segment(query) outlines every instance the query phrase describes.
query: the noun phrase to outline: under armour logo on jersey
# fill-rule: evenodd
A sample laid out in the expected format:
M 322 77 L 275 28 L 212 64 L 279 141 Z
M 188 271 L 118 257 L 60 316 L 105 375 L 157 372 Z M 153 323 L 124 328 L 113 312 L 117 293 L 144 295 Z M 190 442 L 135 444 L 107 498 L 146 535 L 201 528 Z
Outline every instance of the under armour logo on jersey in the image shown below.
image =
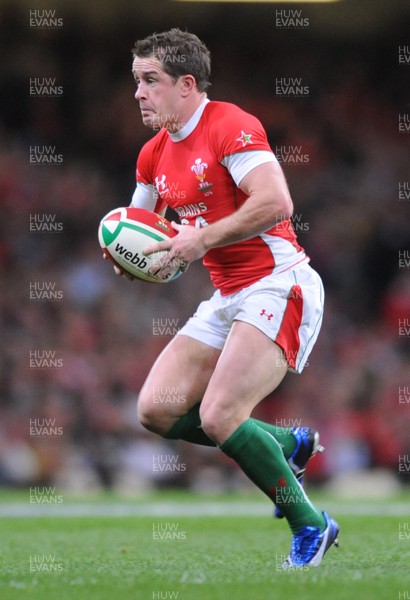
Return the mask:
M 158 176 L 156 177 L 155 178 L 155 186 L 159 194 L 165 194 L 169 191 L 167 187 L 166 179 L 166 175 L 164 173 L 161 178 L 160 180 Z
M 275 315 L 271 314 L 267 314 L 267 313 L 266 309 L 262 309 L 260 313 L 260 316 L 264 316 L 270 321 L 273 317 Z

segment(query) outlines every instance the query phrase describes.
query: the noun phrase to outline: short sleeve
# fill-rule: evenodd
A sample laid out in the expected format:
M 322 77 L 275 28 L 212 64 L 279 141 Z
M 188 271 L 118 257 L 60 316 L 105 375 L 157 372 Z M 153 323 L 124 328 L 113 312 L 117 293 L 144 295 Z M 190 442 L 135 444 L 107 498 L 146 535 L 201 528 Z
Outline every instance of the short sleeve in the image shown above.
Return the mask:
M 213 123 L 212 137 L 216 148 L 218 160 L 221 164 L 225 158 L 231 155 L 244 152 L 259 151 L 267 151 L 272 152 L 264 129 L 260 121 L 254 116 L 233 105 L 227 104 L 227 108 L 218 117 Z

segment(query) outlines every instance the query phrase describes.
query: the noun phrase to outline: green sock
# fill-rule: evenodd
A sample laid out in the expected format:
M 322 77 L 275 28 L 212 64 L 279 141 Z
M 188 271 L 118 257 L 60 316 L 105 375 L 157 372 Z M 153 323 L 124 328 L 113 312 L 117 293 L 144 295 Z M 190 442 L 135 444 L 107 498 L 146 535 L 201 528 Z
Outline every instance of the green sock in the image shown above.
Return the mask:
M 234 459 L 243 471 L 275 504 L 282 511 L 288 522 L 293 534 L 297 533 L 303 526 L 319 527 L 323 531 L 326 525 L 323 514 L 314 507 L 297 481 L 286 460 L 279 444 L 271 434 L 260 427 L 249 418 L 219 447 L 228 456 Z
M 251 418 L 250 420 L 254 422 L 257 426 L 271 434 L 279 444 L 286 459 L 291 456 L 296 447 L 296 439 L 292 432 L 292 428 L 287 427 L 275 426 L 265 422 L 255 419 Z
M 199 414 L 199 404 L 197 404 L 187 413 L 179 418 L 170 430 L 163 436 L 169 439 L 179 439 L 200 445 L 217 447 L 216 446 L 215 442 L 208 437 L 201 427 L 201 420 Z
M 200 445 L 217 447 L 216 445 L 206 434 L 201 427 L 201 422 L 199 414 L 200 404 L 197 404 L 186 414 L 179 418 L 165 437 L 169 439 L 180 439 Z M 250 421 L 254 422 L 257 426 L 271 434 L 279 442 L 286 459 L 292 454 L 296 446 L 296 440 L 291 432 L 291 428 L 279 427 L 254 419 L 250 418 Z

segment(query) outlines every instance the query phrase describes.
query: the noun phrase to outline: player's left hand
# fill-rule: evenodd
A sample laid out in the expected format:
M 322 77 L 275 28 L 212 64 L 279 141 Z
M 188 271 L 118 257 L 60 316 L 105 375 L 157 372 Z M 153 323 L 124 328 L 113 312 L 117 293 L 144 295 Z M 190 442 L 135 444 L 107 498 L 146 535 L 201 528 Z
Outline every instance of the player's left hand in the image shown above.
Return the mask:
M 197 228 L 187 225 L 182 225 L 172 222 L 171 225 L 179 233 L 174 237 L 151 245 L 146 248 L 144 252 L 145 255 L 150 255 L 160 251 L 168 251 L 167 254 L 154 263 L 149 272 L 162 279 L 166 277 L 171 266 L 175 266 L 175 261 L 177 261 L 181 270 L 186 271 L 190 263 L 203 257 L 207 250 L 203 244 L 201 230 Z

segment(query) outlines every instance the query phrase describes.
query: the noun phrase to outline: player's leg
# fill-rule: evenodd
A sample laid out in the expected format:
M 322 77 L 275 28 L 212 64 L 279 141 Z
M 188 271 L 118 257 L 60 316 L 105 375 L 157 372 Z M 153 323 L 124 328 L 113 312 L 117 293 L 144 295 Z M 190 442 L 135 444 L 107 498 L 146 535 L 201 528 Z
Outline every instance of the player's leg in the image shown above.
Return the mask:
M 298 483 L 275 438 L 247 417 L 258 402 L 278 385 L 286 372 L 284 367 L 279 367 L 276 360 L 280 355 L 281 349 L 261 331 L 252 325 L 236 321 L 209 384 L 201 405 L 202 423 L 204 429 L 218 444 L 221 450 L 236 461 L 246 475 L 280 508 L 287 519 L 293 534 L 291 551 L 284 564 L 284 568 L 309 565 L 318 566 L 327 550 L 337 542 L 339 527 L 327 514 L 316 509 Z
M 148 429 L 170 439 L 180 439 L 201 445 L 210 446 L 216 446 L 215 442 L 207 436 L 201 427 L 201 421 L 199 411 L 200 403 L 221 351 L 191 337 L 183 335 L 177 335 L 167 346 L 156 360 L 138 397 L 138 416 L 142 424 Z M 296 441 L 290 430 L 268 424 L 261 421 L 256 421 L 259 426 L 267 430 L 278 439 L 287 458 L 295 447 Z
M 304 526 L 312 526 L 324 528 L 325 522 L 321 513 L 312 505 L 296 479 L 284 456 L 280 445 L 271 434 L 257 425 L 249 416 L 256 405 L 279 385 L 287 371 L 287 366 L 281 359 L 282 349 L 257 328 L 247 323 L 235 321 L 202 401 L 200 410 L 203 429 L 218 445 L 222 451 L 235 460 L 249 478 L 281 509 L 294 533 Z
M 139 419 L 146 428 L 159 434 L 168 439 L 178 439 L 201 445 L 215 447 L 216 443 L 203 431 L 199 411 L 202 398 L 220 353 L 219 349 L 214 348 L 189 336 L 180 335 L 167 346 L 155 363 L 139 395 L 138 404 Z M 290 460 L 290 466 L 294 469 L 293 458 L 296 454 L 296 464 L 305 468 L 310 457 L 314 455 L 316 447 L 307 439 L 308 435 L 295 435 L 292 431 L 257 420 L 251 419 L 261 428 L 269 432 L 279 442 L 285 458 Z M 282 519 L 283 513 L 276 506 L 274 515 Z
M 187 336 L 178 335 L 169 343 L 156 360 L 139 394 L 137 408 L 139 419 L 143 426 L 152 431 L 166 437 L 172 432 L 169 437 L 176 439 L 183 439 L 205 445 L 216 445 L 200 428 L 199 410 L 194 407 L 201 401 L 220 354 L 220 350 Z
M 165 436 L 176 427 L 189 430 L 181 433 L 188 433 L 192 429 L 199 429 L 200 422 L 184 422 L 204 395 L 218 362 L 220 351 L 190 337 L 181 335 L 176 337 L 164 350 L 155 362 L 139 395 L 138 404 L 138 412 L 141 423 L 148 429 Z M 239 426 L 249 415 L 254 406 L 280 383 L 286 371 L 286 365 L 276 359 L 280 349 L 260 332 L 255 330 L 258 336 L 267 341 L 267 361 L 269 365 L 269 377 L 265 378 L 264 367 L 265 361 L 256 361 L 261 366 L 262 372 L 252 368 L 253 378 L 245 377 L 246 367 L 240 360 L 235 360 L 235 367 L 239 367 L 234 376 L 222 377 L 224 383 L 236 381 L 236 385 L 231 390 L 227 389 L 229 397 L 238 395 L 237 401 L 230 406 L 235 410 L 228 412 L 230 429 L 224 437 Z M 249 357 L 254 358 L 256 350 L 261 350 L 261 344 L 259 339 L 245 361 L 249 370 Z M 230 356 L 230 350 L 236 337 L 232 331 L 227 345 L 228 351 L 224 351 L 226 356 Z M 252 326 L 237 322 L 232 329 L 245 327 L 254 330 Z M 270 368 L 276 363 L 280 363 L 280 368 L 275 372 Z M 225 407 L 219 404 L 216 397 L 216 405 L 218 412 Z M 217 443 L 219 438 L 212 435 L 212 444 Z M 222 373 L 224 368 L 221 364 L 218 373 Z M 207 396 L 213 393 L 212 389 L 207 391 Z M 238 356 L 243 359 L 244 355 L 241 351 Z M 225 419 L 221 418 L 220 425 L 224 424 Z M 239 343 L 243 350 L 243 339 Z
M 189 319 L 177 336 L 176 340 L 167 347 L 155 364 L 139 396 L 139 411 L 142 421 L 147 427 L 168 438 L 185 440 L 193 443 L 210 446 L 216 445 L 203 431 L 200 427 L 199 404 L 217 359 L 229 333 L 231 324 L 230 319 L 234 317 L 236 309 L 234 299 L 232 315 L 226 314 L 227 303 L 225 298 L 221 303 L 220 293 L 216 292 L 212 298 L 201 303 L 193 317 Z M 297 440 L 292 430 L 257 420 L 258 425 L 266 430 L 277 439 L 286 458 L 291 458 L 294 453 L 299 453 L 300 440 Z M 177 388 L 182 401 L 168 410 L 166 394 Z M 302 457 L 302 466 L 305 467 L 313 450 L 309 455 L 309 444 Z M 286 360 L 281 355 L 280 364 L 287 366 Z M 182 336 L 183 341 L 175 341 Z M 172 414 L 180 418 L 171 418 Z M 194 362 L 191 366 L 191 356 Z
M 209 384 L 201 406 L 202 424 L 205 430 L 228 456 L 232 457 L 253 482 L 273 500 L 287 518 L 293 533 L 292 548 L 285 566 L 318 565 L 329 547 L 337 544 L 338 524 L 327 515 L 317 510 L 310 502 L 285 458 L 276 439 L 254 421 L 246 417 L 261 399 L 274 389 L 287 370 L 283 360 L 282 348 L 289 366 L 298 372 L 302 370 L 319 332 L 323 313 L 323 289 L 319 276 L 307 265 L 302 269 L 286 273 L 278 277 L 268 277 L 253 286 L 238 300 L 236 320 Z M 234 418 L 239 403 L 239 417 Z
M 208 437 L 201 427 L 201 421 L 199 413 L 199 405 L 229 331 L 230 323 L 221 307 L 218 292 L 211 300 L 201 303 L 195 316 L 189 320 L 180 333 L 167 347 L 156 361 L 139 395 L 138 410 L 141 422 L 149 429 L 171 439 L 180 439 L 207 446 L 215 446 L 215 442 Z M 285 457 L 290 460 L 290 465 L 294 470 L 293 457 L 298 470 L 305 468 L 310 457 L 314 454 L 316 446 L 310 442 L 307 435 L 300 435 L 291 430 L 255 420 L 257 425 L 271 434 L 280 444 Z M 275 358 L 279 368 L 286 372 L 287 363 L 282 354 Z M 236 312 L 235 300 L 232 306 Z M 222 305 L 226 309 L 226 300 Z M 270 289 L 269 296 L 273 296 Z

